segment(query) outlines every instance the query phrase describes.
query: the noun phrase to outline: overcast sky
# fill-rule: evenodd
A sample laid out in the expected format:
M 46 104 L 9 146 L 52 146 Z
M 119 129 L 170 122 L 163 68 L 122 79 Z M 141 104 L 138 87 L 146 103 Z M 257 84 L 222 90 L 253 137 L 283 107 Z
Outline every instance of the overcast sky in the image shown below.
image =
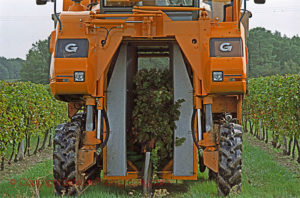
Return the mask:
M 25 59 L 27 52 L 35 41 L 46 39 L 53 29 L 53 23 L 51 19 L 51 15 L 53 11 L 53 3 L 49 3 L 44 6 L 35 6 L 35 0 L 0 0 L 0 55 L 9 58 L 14 58 L 19 57 Z M 253 14 L 250 24 L 250 28 L 260 26 L 273 31 L 277 30 L 290 37 L 296 35 L 300 35 L 300 0 L 265 0 L 267 1 L 265 5 L 254 4 L 252 0 L 248 1 L 248 8 Z M 62 0 L 57 0 L 60 8 L 61 8 Z

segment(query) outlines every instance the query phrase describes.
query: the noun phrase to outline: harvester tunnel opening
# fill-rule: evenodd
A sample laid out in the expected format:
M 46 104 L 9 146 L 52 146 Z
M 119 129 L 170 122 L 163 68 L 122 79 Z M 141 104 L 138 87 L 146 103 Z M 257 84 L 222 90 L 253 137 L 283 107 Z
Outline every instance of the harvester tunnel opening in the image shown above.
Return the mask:
M 160 170 L 172 159 L 173 153 L 173 139 L 174 123 L 172 114 L 173 99 L 173 94 L 172 75 L 170 65 L 169 50 L 166 48 L 141 48 L 143 47 L 137 49 L 137 67 L 135 75 L 134 73 L 130 92 L 132 93 L 129 100 L 132 103 L 128 105 L 129 108 L 127 118 L 130 119 L 127 131 L 127 160 L 131 161 L 136 166 L 138 170 L 141 170 L 145 161 L 145 152 L 147 151 L 151 152 L 151 157 L 161 160 L 153 165 Z
M 151 46 L 141 43 L 122 44 L 114 60 L 109 73 L 108 94 L 108 114 L 110 118 L 110 125 L 118 131 L 124 131 L 119 134 L 123 139 L 117 136 L 113 128 L 108 144 L 107 154 L 108 158 L 107 163 L 108 175 L 111 173 L 121 175 L 125 175 L 127 171 L 142 171 L 145 158 L 145 152 L 150 151 L 155 171 L 162 171 L 168 164 L 173 163 L 172 171 L 179 176 L 189 176 L 193 175 L 193 154 L 194 150 L 190 128 L 191 118 L 193 105 L 192 96 L 193 89 L 186 65 L 181 50 L 177 44 L 171 44 Z M 125 151 L 120 153 L 120 149 Z

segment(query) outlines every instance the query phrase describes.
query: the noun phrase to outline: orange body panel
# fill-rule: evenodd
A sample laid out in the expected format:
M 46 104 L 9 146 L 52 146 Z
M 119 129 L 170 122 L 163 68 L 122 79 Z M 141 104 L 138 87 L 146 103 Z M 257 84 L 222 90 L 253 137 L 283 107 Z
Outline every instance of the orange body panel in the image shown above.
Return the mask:
M 226 21 L 232 21 L 233 19 L 232 14 L 233 6 L 230 6 L 226 8 Z
M 64 0 L 63 3 L 63 11 L 68 11 L 72 5 L 75 3 L 71 0 Z M 83 0 L 81 3 L 82 5 L 87 6 L 90 2 L 90 0 Z
M 95 149 L 80 149 L 78 152 L 78 157 L 77 161 L 78 165 L 78 170 L 79 172 L 83 172 L 89 168 L 97 162 L 94 159 Z
M 168 40 L 172 38 L 177 41 L 181 49 L 191 66 L 196 77 L 201 83 L 200 90 L 195 90 L 196 94 L 204 96 L 208 94 L 219 93 L 232 93 L 241 94 L 246 92 L 246 52 L 244 47 L 244 57 L 209 57 L 209 38 L 241 38 L 245 47 L 243 36 L 243 27 L 239 30 L 236 22 L 230 22 L 222 23 L 206 18 L 201 18 L 197 21 L 172 21 L 166 14 L 156 14 L 156 17 L 151 17 L 147 14 L 142 14 L 136 13 L 127 19 L 129 21 L 142 21 L 142 23 L 125 23 L 125 20 L 111 19 L 95 19 L 96 15 L 91 18 L 89 12 L 76 12 L 71 14 L 62 12 L 61 18 L 64 28 L 61 32 L 57 34 L 56 39 L 65 38 L 87 38 L 90 44 L 88 58 L 65 59 L 54 59 L 55 70 L 51 68 L 51 85 L 56 84 L 52 89 L 54 95 L 65 94 L 86 94 L 97 97 L 96 90 L 96 82 L 107 69 L 122 40 L 137 40 L 142 38 L 145 40 Z M 74 71 L 74 64 L 78 71 L 85 71 L 87 81 L 82 83 L 64 82 L 61 87 L 56 81 L 57 75 L 63 74 L 72 75 Z M 224 82 L 212 82 L 212 77 L 211 72 L 220 70 L 224 71 Z M 101 46 L 101 42 L 106 36 L 106 31 L 103 29 L 94 29 L 99 26 L 108 28 L 115 27 L 107 37 L 107 41 L 105 46 Z M 232 80 L 226 75 L 240 75 Z M 193 39 L 197 42 L 193 44 Z M 99 57 L 106 57 L 105 59 Z
M 237 96 L 218 96 L 213 98 L 213 102 L 212 109 L 213 113 L 223 113 L 221 112 L 233 113 L 237 112 Z
M 78 103 L 74 103 L 70 102 L 69 104 L 68 102 L 68 116 L 70 119 L 82 108 L 83 104 Z
M 219 152 L 217 151 L 211 151 L 207 149 L 205 149 L 203 153 L 204 164 L 208 167 L 215 172 L 218 172 L 218 164 Z
M 204 133 L 203 134 L 203 140 L 199 141 L 199 145 L 205 147 L 212 147 L 216 146 L 216 137 L 215 133 L 210 132 L 206 132 Z
M 84 132 L 83 139 L 83 145 L 93 145 L 100 144 L 101 142 L 101 140 L 98 140 L 96 137 L 96 131 L 88 131 L 90 132 L 84 131 L 83 134 Z
M 168 169 L 170 169 L 173 164 L 173 163 L 171 160 L 166 166 L 163 171 L 159 171 L 158 174 L 159 178 L 163 179 L 186 180 L 197 180 L 197 171 L 198 167 L 197 160 L 197 149 L 195 145 L 194 144 L 193 155 L 194 156 L 193 173 L 194 173 L 193 176 L 174 176 L 172 171 L 168 171 Z

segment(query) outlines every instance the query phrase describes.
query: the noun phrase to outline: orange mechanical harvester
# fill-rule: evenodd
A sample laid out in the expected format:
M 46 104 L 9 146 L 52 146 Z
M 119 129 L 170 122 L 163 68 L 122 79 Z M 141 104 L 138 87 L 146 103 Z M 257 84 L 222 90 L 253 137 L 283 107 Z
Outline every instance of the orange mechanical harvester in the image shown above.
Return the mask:
M 174 137 L 186 138 L 182 145 L 174 146 L 173 157 L 158 173 L 158 178 L 174 180 L 197 180 L 198 165 L 201 172 L 208 168 L 210 178 L 217 180 L 219 195 L 228 195 L 233 187 L 240 189 L 241 185 L 242 151 L 242 129 L 240 125 L 242 117 L 241 109 L 243 96 L 246 92 L 248 54 L 246 44 L 248 29 L 248 20 L 251 13 L 246 10 L 246 0 L 63 0 L 63 10 L 59 15 L 56 11 L 56 0 L 48 0 L 54 3 L 56 28 L 50 35 L 51 68 L 50 73 L 51 77 L 50 84 L 53 95 L 59 100 L 68 102 L 68 111 L 71 122 L 57 126 L 54 140 L 53 169 L 56 193 L 60 195 L 74 195 L 84 188 L 85 182 L 79 183 L 78 181 L 92 180 L 101 176 L 103 180 L 119 180 L 142 179 L 144 193 L 151 193 L 151 159 L 149 151 L 145 153 L 143 169 L 139 169 L 127 156 L 128 149 L 127 136 L 130 124 L 132 95 L 129 93 L 133 86 L 133 77 L 138 70 L 138 59 L 142 57 L 168 57 L 173 79 L 174 100 L 185 99 L 180 108 L 180 117 L 174 130 Z M 35 0 L 38 5 L 46 4 L 47 0 Z M 265 3 L 265 0 L 253 0 L 257 3 Z

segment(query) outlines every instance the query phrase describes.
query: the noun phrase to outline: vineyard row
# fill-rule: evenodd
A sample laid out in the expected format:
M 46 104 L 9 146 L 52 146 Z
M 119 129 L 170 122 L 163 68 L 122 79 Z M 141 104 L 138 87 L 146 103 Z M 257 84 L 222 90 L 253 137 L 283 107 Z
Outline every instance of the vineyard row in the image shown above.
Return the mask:
M 243 106 L 244 124 L 246 131 L 249 131 L 259 139 L 268 143 L 269 141 L 269 136 L 272 136 L 272 145 L 276 148 L 282 148 L 284 155 L 291 155 L 294 159 L 296 150 L 298 150 L 298 163 L 300 163 L 300 151 L 299 147 L 300 125 L 300 74 L 293 74 L 295 75 L 275 76 L 263 77 L 251 79 L 249 80 L 248 87 L 249 92 L 245 98 Z
M 292 155 L 295 159 L 295 153 L 298 149 L 298 158 L 297 160 L 300 164 L 300 151 L 299 147 L 300 125 L 300 106 L 300 75 L 292 75 L 265 77 L 250 79 L 248 84 L 249 92 L 245 98 L 243 107 L 244 123 L 246 130 L 267 143 L 271 134 L 272 138 L 272 145 L 277 148 L 282 148 L 285 155 Z M 34 154 L 37 152 L 40 138 L 44 139 L 41 147 L 39 150 L 44 148 L 46 138 L 51 135 L 52 129 L 57 125 L 67 120 L 67 107 L 65 103 L 55 100 L 51 94 L 48 85 L 42 85 L 26 82 L 8 83 L 0 80 L 0 156 L 2 160 L 2 169 L 6 154 L 9 150 L 10 154 L 8 161 L 12 160 L 13 156 L 18 154 L 20 146 L 25 141 L 25 147 L 24 152 L 29 154 L 30 142 L 30 137 L 36 137 L 38 141 Z
M 37 140 L 36 148 L 34 152 L 35 154 L 38 150 L 42 150 L 45 146 L 46 140 L 48 136 L 50 137 L 55 126 L 67 120 L 67 108 L 66 103 L 60 102 L 58 101 L 51 95 L 49 85 L 43 85 L 25 82 L 8 83 L 0 80 L 0 156 L 2 160 L 1 169 L 4 169 L 4 162 L 5 158 L 10 162 L 15 155 L 15 161 L 20 151 L 20 147 L 25 147 L 22 152 L 25 154 L 29 155 L 30 143 L 30 138 L 38 139 Z M 42 146 L 38 149 L 40 138 L 43 138 Z M 8 159 L 7 159 L 7 155 L 9 155 Z

